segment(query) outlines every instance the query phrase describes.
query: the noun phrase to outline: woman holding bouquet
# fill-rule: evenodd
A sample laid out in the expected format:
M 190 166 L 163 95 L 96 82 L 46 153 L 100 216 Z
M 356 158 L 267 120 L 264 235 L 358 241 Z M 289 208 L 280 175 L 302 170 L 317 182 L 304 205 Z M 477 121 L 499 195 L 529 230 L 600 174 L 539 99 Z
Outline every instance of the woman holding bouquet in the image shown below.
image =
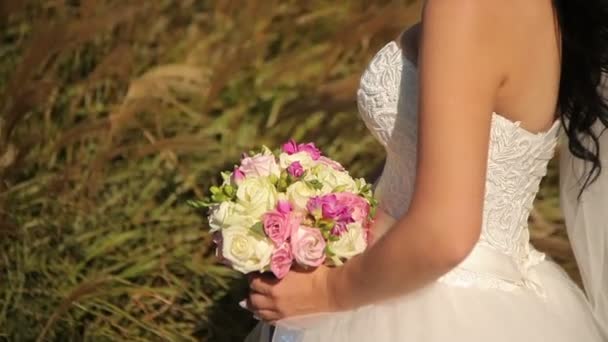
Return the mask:
M 426 342 L 453 341 L 479 342 L 484 341 L 608 341 L 608 263 L 606 214 L 594 203 L 608 192 L 608 175 L 601 167 L 608 159 L 598 131 L 608 125 L 608 106 L 599 89 L 602 71 L 608 71 L 608 1 L 530 0 L 427 0 L 420 25 L 406 32 L 398 42 L 390 42 L 376 54 L 363 74 L 357 97 L 361 116 L 373 134 L 385 147 L 388 159 L 377 187 L 379 214 L 373 230 L 380 232 L 372 246 L 340 267 L 319 267 L 313 270 L 291 270 L 279 281 L 275 276 L 257 275 L 250 277 L 251 292 L 246 306 L 263 321 L 249 337 L 248 342 L 271 338 L 275 341 L 398 341 Z M 587 298 L 556 264 L 530 246 L 527 220 L 540 182 L 553 155 L 560 130 L 568 137 L 563 159 L 573 162 L 562 167 L 562 194 L 567 223 L 576 234 L 572 242 L 587 289 Z M 571 170 L 586 171 L 570 175 Z M 277 326 L 273 335 L 269 325 Z

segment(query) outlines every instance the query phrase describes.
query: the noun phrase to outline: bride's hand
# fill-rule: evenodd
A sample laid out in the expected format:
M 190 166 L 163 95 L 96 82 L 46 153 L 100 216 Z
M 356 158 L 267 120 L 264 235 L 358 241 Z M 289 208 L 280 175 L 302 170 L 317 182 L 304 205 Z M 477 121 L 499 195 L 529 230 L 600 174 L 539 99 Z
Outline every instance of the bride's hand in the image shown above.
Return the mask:
M 295 269 L 289 272 L 281 281 L 270 274 L 257 274 L 248 276 L 251 292 L 247 300 L 247 308 L 253 312 L 264 321 L 272 323 L 288 317 L 307 314 L 337 311 L 337 306 L 334 300 L 335 298 L 330 285 L 330 276 L 338 269 L 321 266 L 312 270 Z

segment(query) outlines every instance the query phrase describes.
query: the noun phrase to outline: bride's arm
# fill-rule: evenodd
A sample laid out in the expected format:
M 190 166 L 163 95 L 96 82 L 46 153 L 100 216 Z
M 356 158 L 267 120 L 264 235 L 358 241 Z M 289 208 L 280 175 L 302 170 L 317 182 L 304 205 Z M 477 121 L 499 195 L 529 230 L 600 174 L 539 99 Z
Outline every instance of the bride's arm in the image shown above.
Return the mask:
M 356 307 L 412 291 L 436 279 L 460 263 L 470 252 L 480 235 L 491 115 L 497 90 L 504 78 L 500 71 L 501 56 L 498 45 L 500 35 L 481 1 L 429 1 L 424 12 L 419 62 L 420 74 L 420 87 L 418 165 L 414 196 L 407 214 L 386 234 L 364 254 L 351 260 L 342 268 L 329 273 L 330 286 L 340 309 Z
M 320 267 L 311 272 L 293 271 L 280 281 L 263 275 L 252 276 L 248 307 L 264 320 L 272 321 L 291 316 L 323 311 L 350 309 L 405 294 L 433 281 L 460 263 L 472 249 L 480 234 L 491 117 L 497 91 L 505 78 L 501 71 L 508 56 L 504 37 L 508 36 L 503 25 L 497 25 L 494 16 L 495 1 L 481 0 L 428 0 L 423 15 L 422 36 L 419 54 L 420 84 L 417 175 L 413 198 L 407 213 L 393 228 L 361 255 L 352 259 L 341 268 Z

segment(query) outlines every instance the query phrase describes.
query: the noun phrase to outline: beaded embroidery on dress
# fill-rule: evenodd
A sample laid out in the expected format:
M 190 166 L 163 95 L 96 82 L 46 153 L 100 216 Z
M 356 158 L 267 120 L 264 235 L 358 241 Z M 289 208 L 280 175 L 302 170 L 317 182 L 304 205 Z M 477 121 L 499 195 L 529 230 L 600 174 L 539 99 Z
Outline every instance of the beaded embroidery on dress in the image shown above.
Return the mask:
M 540 291 L 540 286 L 527 279 L 528 268 L 544 260 L 544 256 L 530 247 L 527 220 L 542 177 L 546 174 L 547 164 L 552 157 L 556 146 L 559 121 L 555 121 L 551 128 L 544 133 L 534 134 L 519 127 L 519 122 L 513 122 L 493 112 L 490 140 L 482 230 L 479 246 L 485 246 L 512 258 L 515 265 L 522 273 L 523 279 L 517 284 L 502 281 L 494 277 L 489 277 L 464 268 L 458 268 L 443 277 L 441 281 L 460 285 L 510 289 L 530 285 Z M 382 208 L 391 216 L 398 218 L 406 212 L 412 195 L 412 186 L 415 176 L 417 120 L 416 116 L 418 95 L 416 67 L 405 57 L 397 44 L 392 41 L 378 52 L 363 75 L 357 95 L 360 114 L 370 130 L 387 151 L 386 165 L 376 189 Z
M 398 341 L 425 342 L 458 341 L 476 342 L 487 341 L 550 341 L 555 342 L 584 341 L 602 341 L 584 295 L 559 267 L 530 245 L 527 221 L 541 180 L 554 153 L 559 131 L 559 121 L 555 121 L 547 131 L 533 134 L 497 113 L 492 114 L 482 229 L 479 242 L 463 263 L 432 284 L 416 292 L 397 298 L 351 311 L 291 319 L 279 322 L 272 341 Z M 418 79 L 416 66 L 406 58 L 398 45 L 392 41 L 377 53 L 363 74 L 357 96 L 360 115 L 371 132 L 386 149 L 386 163 L 376 191 L 381 208 L 396 219 L 407 212 L 412 195 L 416 164 Z M 267 327 L 260 324 L 256 330 L 270 336 Z M 247 341 L 261 341 L 255 331 Z

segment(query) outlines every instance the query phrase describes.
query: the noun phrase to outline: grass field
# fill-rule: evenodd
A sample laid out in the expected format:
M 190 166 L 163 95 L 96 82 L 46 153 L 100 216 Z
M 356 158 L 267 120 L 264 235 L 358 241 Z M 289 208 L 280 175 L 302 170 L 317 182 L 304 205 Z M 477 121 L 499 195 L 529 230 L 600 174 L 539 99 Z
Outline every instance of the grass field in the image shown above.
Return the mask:
M 241 152 L 259 144 L 275 145 L 288 137 L 317 142 L 326 153 L 347 165 L 353 174 L 373 180 L 383 163 L 382 150 L 356 118 L 355 92 L 362 69 L 377 49 L 419 18 L 419 3 L 410 1 L 250 0 L 246 1 L 142 0 L 51 0 L 43 1 L 0 1 L 1 38 L 0 53 L 0 316 L 0 341 L 238 341 L 252 325 L 250 317 L 235 304 L 245 293 L 241 277 L 215 263 L 203 217 L 185 204 L 186 199 L 202 196 L 204 189 L 217 180 L 218 171 L 230 167 Z M 553 162 L 531 218 L 534 243 L 559 261 L 577 280 L 576 269 L 563 231 L 557 196 L 557 176 Z

